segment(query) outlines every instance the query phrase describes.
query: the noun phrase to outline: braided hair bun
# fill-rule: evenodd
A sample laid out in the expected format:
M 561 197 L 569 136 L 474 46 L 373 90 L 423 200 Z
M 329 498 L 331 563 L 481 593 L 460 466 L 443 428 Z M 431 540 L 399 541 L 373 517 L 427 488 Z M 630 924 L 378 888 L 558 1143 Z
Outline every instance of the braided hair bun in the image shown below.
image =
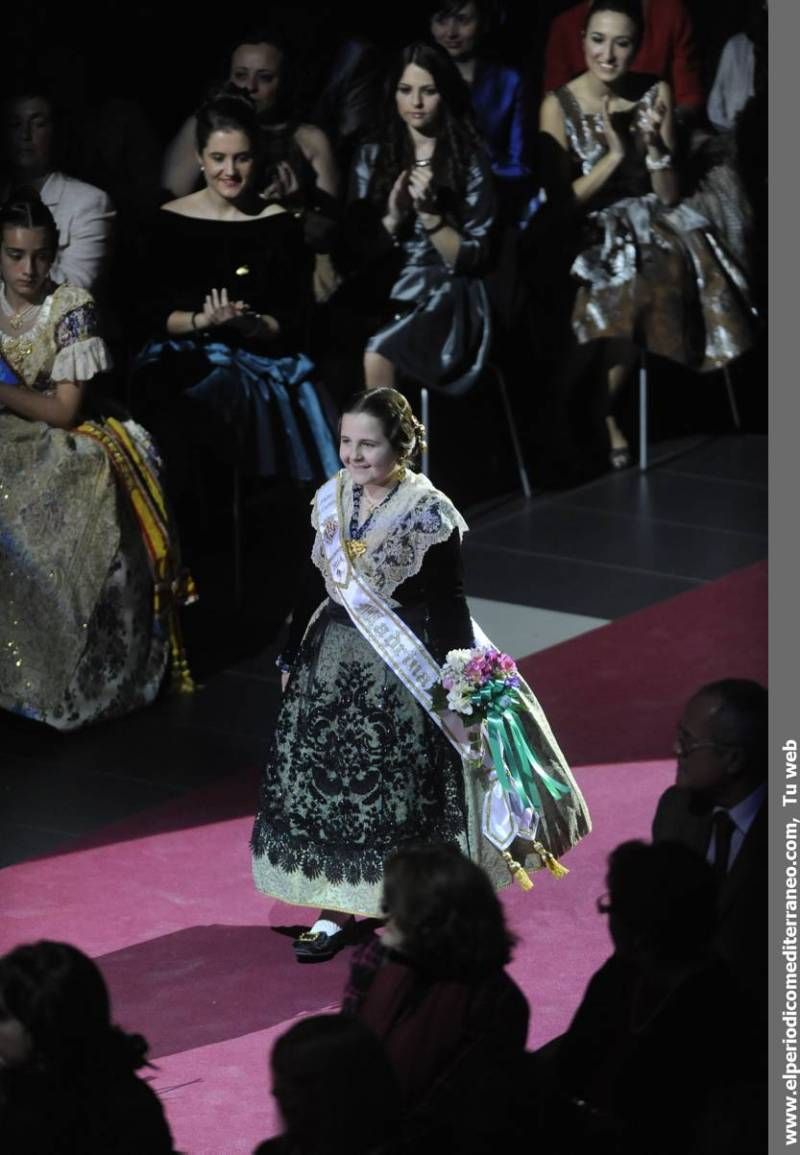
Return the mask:
M 377 388 L 360 392 L 353 397 L 344 409 L 347 414 L 367 414 L 378 420 L 389 443 L 397 453 L 402 464 L 415 463 L 427 446 L 425 427 L 414 414 L 406 397 L 393 388 Z

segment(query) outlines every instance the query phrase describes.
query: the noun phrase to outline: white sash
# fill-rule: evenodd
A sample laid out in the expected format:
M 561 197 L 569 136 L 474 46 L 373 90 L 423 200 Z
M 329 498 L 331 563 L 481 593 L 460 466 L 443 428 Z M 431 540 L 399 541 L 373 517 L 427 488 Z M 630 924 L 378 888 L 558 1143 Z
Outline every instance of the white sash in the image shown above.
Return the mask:
M 342 505 L 342 470 L 320 488 L 316 500 L 322 546 L 329 565 L 331 578 L 355 626 L 363 636 L 446 736 L 464 762 L 466 771 L 475 773 L 476 751 L 460 716 L 449 710 L 442 715 L 432 708 L 431 688 L 440 680 L 440 667 L 417 636 L 386 602 L 362 577 L 348 555 L 343 538 L 344 520 Z M 533 842 L 540 818 L 533 808 L 525 807 L 503 791 L 486 753 L 484 744 L 484 753 L 480 755 L 487 774 L 482 820 L 483 833 L 498 850 L 506 850 L 517 836 Z M 492 647 L 492 642 L 472 618 L 472 628 L 477 645 Z

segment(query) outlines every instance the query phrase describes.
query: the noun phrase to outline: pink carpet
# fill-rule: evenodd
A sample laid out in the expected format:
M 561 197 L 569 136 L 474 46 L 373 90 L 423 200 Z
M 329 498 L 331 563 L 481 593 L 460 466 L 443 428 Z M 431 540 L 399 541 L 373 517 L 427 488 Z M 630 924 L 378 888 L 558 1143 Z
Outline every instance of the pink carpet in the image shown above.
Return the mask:
M 69 940 L 97 959 L 109 983 L 118 1022 L 147 1036 L 157 1065 L 152 1084 L 162 1096 L 178 1149 L 194 1155 L 231 1155 L 252 1150 L 257 1141 L 276 1131 L 266 1062 L 272 1042 L 295 1017 L 336 1007 L 346 977 L 349 950 L 323 966 L 301 967 L 294 962 L 288 941 L 299 912 L 257 895 L 250 881 L 248 843 L 254 787 L 252 776 L 241 776 L 110 827 L 72 851 L 11 867 L 0 873 L 0 903 L 5 915 L 0 932 L 0 952 L 41 937 Z M 584 767 L 577 775 L 592 810 L 595 832 L 565 858 L 571 872 L 563 881 L 539 874 L 532 894 L 512 888 L 502 893 L 511 926 L 520 939 L 511 970 L 529 998 L 532 1012 L 531 1045 L 539 1045 L 565 1029 L 589 977 L 609 952 L 605 919 L 595 912 L 595 898 L 605 890 L 604 873 L 608 852 L 623 839 L 648 836 L 650 819 L 658 796 L 673 778 L 671 761 Z
M 702 684 L 728 677 L 744 677 L 767 683 L 767 563 L 753 565 L 524 659 L 519 665 L 540 700 L 569 762 L 577 765 L 666 758 L 670 755 L 676 722 L 687 699 Z

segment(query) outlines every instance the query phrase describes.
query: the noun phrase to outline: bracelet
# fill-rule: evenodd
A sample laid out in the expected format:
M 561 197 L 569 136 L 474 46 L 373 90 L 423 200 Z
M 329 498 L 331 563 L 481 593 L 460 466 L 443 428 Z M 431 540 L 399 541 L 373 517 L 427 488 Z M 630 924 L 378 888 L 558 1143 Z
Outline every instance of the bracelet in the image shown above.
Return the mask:
M 191 319 L 190 323 L 191 325 L 191 329 L 195 331 L 199 331 L 197 328 L 196 321 L 195 319 L 198 314 L 194 311 L 191 315 Z
M 279 655 L 275 661 L 275 665 L 281 673 L 290 673 L 292 668 L 290 663 L 284 659 L 282 655 Z
M 424 224 L 422 227 L 424 233 L 430 237 L 448 225 L 443 216 L 440 216 L 439 222 L 431 228 L 425 228 Z
M 668 151 L 657 157 L 652 159 L 649 155 L 645 155 L 645 164 L 648 171 L 653 172 L 661 171 L 673 167 L 673 161 L 672 154 Z

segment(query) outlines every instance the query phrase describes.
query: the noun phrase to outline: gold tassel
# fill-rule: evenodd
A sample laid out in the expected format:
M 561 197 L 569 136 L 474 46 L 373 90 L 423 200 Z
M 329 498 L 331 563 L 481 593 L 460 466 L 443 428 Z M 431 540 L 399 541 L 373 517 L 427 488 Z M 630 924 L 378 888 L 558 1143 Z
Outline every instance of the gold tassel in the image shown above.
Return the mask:
M 538 853 L 543 863 L 551 874 L 558 879 L 562 878 L 569 873 L 568 868 L 562 866 L 556 857 L 539 842 L 533 842 L 533 849 Z
M 524 892 L 532 890 L 534 886 L 533 882 L 527 872 L 521 864 L 512 858 L 508 851 L 502 851 L 502 857 L 506 862 L 514 880 Z
M 173 692 L 180 693 L 194 693 L 195 685 L 188 663 L 184 647 L 177 614 L 177 609 L 173 606 L 170 612 L 170 621 L 169 626 L 171 658 L 171 687 Z

